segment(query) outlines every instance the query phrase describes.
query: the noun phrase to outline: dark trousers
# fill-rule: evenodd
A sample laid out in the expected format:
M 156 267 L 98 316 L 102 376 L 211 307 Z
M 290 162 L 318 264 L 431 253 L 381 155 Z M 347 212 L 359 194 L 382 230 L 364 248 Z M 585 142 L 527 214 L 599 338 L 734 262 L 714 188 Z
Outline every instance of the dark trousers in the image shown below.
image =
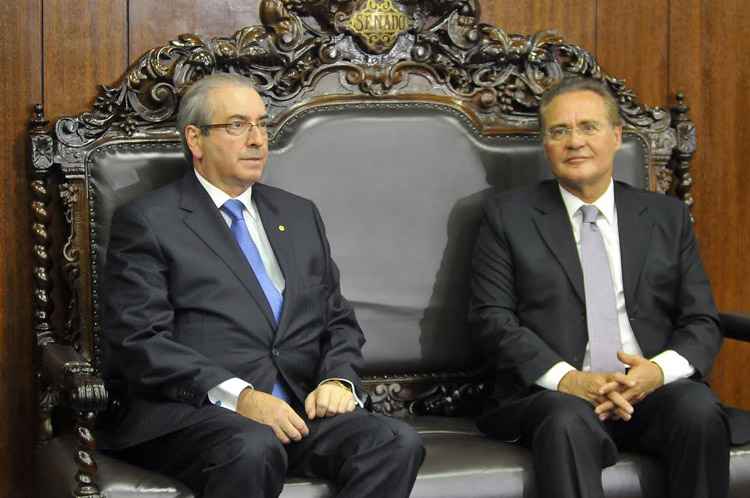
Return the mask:
M 283 446 L 269 427 L 252 421 L 223 408 L 207 405 L 201 409 L 212 410 L 213 416 L 208 420 L 142 444 L 117 452 L 117 456 L 137 465 L 168 475 L 185 483 L 198 495 L 207 498 L 273 498 L 281 493 L 286 476 L 321 477 L 333 482 L 338 498 L 357 498 L 408 497 L 424 456 L 422 439 L 415 430 L 403 422 L 357 408 L 354 412 L 306 422 L 311 433 L 300 441 Z
M 726 498 L 728 494 L 729 472 L 729 432 L 724 414 L 718 400 L 705 384 L 689 380 L 680 380 L 661 387 L 635 406 L 635 414 L 629 422 L 615 421 L 600 422 L 589 403 L 579 398 L 554 391 L 541 392 L 522 414 L 521 443 L 532 450 L 538 498 L 604 498 L 601 470 L 616 463 L 619 449 L 651 454 L 661 461 L 666 472 L 668 496 L 672 498 Z M 502 424 L 501 414 L 496 422 Z

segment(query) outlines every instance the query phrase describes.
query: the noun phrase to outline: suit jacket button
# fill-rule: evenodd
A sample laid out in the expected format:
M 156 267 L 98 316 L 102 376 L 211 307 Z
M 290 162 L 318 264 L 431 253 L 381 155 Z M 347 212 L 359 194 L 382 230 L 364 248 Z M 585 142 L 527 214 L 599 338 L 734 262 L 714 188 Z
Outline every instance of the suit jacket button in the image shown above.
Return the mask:
M 278 349 L 274 348 L 272 350 L 272 354 L 274 357 L 278 357 L 279 356 L 279 352 Z

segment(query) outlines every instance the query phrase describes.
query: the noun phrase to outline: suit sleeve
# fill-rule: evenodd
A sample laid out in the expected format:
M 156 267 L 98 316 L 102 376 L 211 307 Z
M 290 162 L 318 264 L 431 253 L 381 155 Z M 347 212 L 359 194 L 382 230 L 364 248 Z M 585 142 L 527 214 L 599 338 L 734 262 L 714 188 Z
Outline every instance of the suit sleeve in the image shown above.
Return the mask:
M 683 204 L 681 215 L 680 252 L 679 260 L 680 278 L 678 304 L 673 322 L 675 327 L 671 340 L 666 349 L 672 349 L 685 358 L 703 377 L 707 375 L 721 346 L 722 340 L 718 315 L 713 299 L 710 283 L 702 265 L 688 209 Z
M 174 340 L 174 313 L 169 294 L 169 263 L 160 247 L 157 235 L 144 215 L 130 205 L 117 210 L 113 218 L 105 271 L 103 320 L 110 375 L 124 378 L 132 388 L 147 396 L 163 397 L 175 401 L 191 403 L 198 406 L 204 402 L 208 390 L 235 376 L 194 350 Z
M 563 358 L 548 346 L 535 331 L 521 325 L 518 316 L 519 297 L 516 293 L 516 269 L 514 265 L 514 249 L 508 239 L 501 209 L 493 197 L 483 204 L 484 213 L 473 255 L 471 284 L 472 292 L 469 313 L 469 323 L 482 350 L 494 362 L 497 370 L 513 370 L 527 387 L 533 385 L 538 379 Z
M 341 295 L 338 268 L 331 257 L 330 248 L 323 223 L 317 208 L 313 206 L 315 219 L 324 248 L 326 263 L 324 281 L 326 288 L 325 318 L 327 326 L 322 339 L 322 353 L 318 371 L 318 383 L 328 379 L 346 379 L 353 383 L 356 393 L 363 393 L 359 372 L 363 363 L 362 350 L 365 340 L 363 333 L 357 322 L 352 305 Z

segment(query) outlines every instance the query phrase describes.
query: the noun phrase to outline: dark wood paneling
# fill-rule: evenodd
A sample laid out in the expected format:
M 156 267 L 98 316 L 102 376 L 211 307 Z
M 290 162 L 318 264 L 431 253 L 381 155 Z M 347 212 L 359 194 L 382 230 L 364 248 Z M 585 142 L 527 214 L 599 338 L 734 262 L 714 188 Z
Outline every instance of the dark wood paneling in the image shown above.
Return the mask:
M 41 102 L 41 0 L 18 0 L 0 3 L 0 93 L 0 115 L 3 119 L 3 132 L 0 141 L 0 276 L 0 398 L 0 497 L 23 497 L 31 495 L 32 476 L 28 470 L 32 464 L 33 435 L 35 430 L 32 354 L 33 343 L 30 331 L 31 315 L 31 274 L 29 270 L 30 253 L 29 202 L 26 168 L 26 127 L 33 102 Z
M 104 2 L 97 0 L 44 0 L 44 69 L 45 107 L 48 117 L 56 118 L 62 115 L 77 114 L 90 108 L 101 84 L 112 85 L 121 77 L 127 67 L 127 0 L 108 0 Z
M 259 24 L 258 7 L 260 0 L 161 0 L 157 2 L 152 0 L 130 0 L 130 62 L 134 62 L 144 53 L 152 48 L 164 45 L 183 33 L 196 33 L 207 37 L 228 36 L 245 26 Z
M 542 30 L 554 29 L 558 31 L 566 41 L 582 46 L 593 52 L 595 48 L 596 1 L 588 0 L 528 0 L 506 1 L 494 1 L 482 0 L 481 5 L 483 21 L 498 26 L 511 33 L 532 34 Z
M 683 0 L 673 3 L 670 15 L 671 23 L 669 84 L 672 91 L 680 89 L 686 92 L 698 130 L 698 149 L 693 168 L 696 228 L 704 261 L 715 292 L 717 303 L 721 309 L 750 311 L 750 266 L 747 254 L 750 243 L 750 198 L 747 194 L 750 177 L 745 158 L 750 157 L 750 135 L 745 122 L 750 112 L 750 69 L 750 6 L 742 0 Z M 750 386 L 742 380 L 750 377 L 750 345 L 727 340 L 718 359 L 712 378 L 714 387 L 725 402 L 750 409 Z
M 669 37 L 668 22 L 668 0 L 630 0 L 626 2 L 619 0 L 597 0 L 596 53 L 598 61 L 605 72 L 627 82 L 628 86 L 635 90 L 643 103 L 652 106 L 656 105 L 665 106 L 667 94 L 668 41 Z

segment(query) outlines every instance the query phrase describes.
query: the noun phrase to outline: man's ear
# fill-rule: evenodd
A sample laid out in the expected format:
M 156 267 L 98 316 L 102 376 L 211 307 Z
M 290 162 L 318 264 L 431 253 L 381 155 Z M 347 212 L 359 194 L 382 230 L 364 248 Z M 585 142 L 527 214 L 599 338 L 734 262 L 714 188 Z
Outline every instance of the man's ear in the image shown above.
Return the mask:
M 203 135 L 200 129 L 193 125 L 187 125 L 184 132 L 185 134 L 187 144 L 192 154 L 194 159 L 200 160 L 203 156 L 202 151 L 202 145 Z
M 620 148 L 622 144 L 622 134 L 623 128 L 620 124 L 620 126 L 616 126 L 614 127 L 614 131 L 617 143 L 617 145 L 616 149 Z

